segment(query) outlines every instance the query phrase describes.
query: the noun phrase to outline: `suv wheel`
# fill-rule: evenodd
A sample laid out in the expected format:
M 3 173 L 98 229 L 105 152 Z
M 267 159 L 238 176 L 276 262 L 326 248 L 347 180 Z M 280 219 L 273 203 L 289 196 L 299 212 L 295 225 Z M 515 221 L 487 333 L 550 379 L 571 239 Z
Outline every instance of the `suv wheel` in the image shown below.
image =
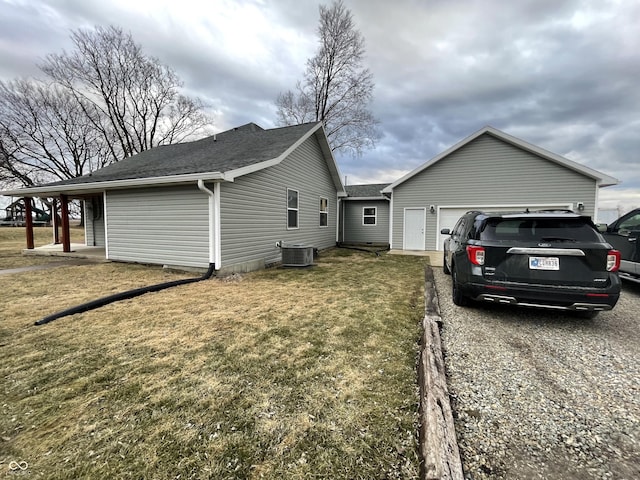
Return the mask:
M 443 258 L 443 273 L 447 275 L 450 275 L 451 273 L 449 266 L 447 264 L 447 253 L 448 252 L 444 251 Z
M 462 294 L 458 280 L 458 276 L 454 265 L 451 270 L 452 276 L 452 297 L 454 305 L 463 306 L 467 306 L 469 303 L 469 298 Z

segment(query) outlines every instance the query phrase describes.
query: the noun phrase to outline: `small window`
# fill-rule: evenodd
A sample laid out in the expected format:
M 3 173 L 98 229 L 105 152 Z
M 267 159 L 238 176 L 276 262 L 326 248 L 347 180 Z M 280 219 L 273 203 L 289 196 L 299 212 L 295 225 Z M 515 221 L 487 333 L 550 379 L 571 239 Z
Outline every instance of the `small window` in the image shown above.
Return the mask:
M 328 226 L 328 199 L 326 198 L 321 197 L 320 200 L 319 223 L 320 227 L 324 227 Z
M 299 226 L 298 218 L 299 214 L 299 192 L 291 189 L 287 189 L 287 229 L 297 229 Z
M 364 207 L 363 210 L 363 225 L 368 225 L 375 226 L 377 223 L 377 207 Z

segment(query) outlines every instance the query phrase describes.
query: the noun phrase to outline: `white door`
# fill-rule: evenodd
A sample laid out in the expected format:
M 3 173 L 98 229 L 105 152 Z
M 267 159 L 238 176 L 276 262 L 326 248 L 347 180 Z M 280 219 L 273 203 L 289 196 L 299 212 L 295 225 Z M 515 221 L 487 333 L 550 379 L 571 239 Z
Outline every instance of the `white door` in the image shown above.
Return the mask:
M 404 224 L 404 245 L 403 249 L 408 250 L 425 250 L 425 224 L 426 210 L 423 208 L 414 208 L 410 209 L 405 209 Z

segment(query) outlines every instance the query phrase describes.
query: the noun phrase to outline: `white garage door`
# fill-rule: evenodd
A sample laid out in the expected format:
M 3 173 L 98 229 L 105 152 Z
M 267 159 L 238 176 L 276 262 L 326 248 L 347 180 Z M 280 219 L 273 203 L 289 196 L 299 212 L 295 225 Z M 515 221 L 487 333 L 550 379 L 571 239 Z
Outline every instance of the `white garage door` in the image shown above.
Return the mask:
M 449 207 L 438 207 L 438 241 L 437 249 L 442 250 L 444 241 L 448 236 L 439 233 L 442 229 L 447 228 L 452 230 L 459 218 L 467 212 L 471 210 L 480 210 L 490 212 L 522 211 L 528 208 L 531 210 L 554 209 L 571 209 L 573 205 L 551 205 L 547 204 L 543 205 L 490 206 Z

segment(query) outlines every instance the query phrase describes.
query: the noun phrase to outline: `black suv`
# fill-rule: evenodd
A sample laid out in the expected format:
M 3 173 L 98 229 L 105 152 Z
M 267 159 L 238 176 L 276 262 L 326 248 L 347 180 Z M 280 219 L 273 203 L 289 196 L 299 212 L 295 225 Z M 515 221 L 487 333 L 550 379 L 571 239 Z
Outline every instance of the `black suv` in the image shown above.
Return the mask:
M 610 225 L 598 226 L 606 240 L 621 252 L 621 256 L 620 277 L 629 280 L 640 283 L 640 209 L 635 209 L 624 215 Z
M 444 272 L 452 275 L 452 291 L 454 303 L 461 306 L 468 305 L 470 300 L 486 301 L 507 304 L 582 312 L 585 317 L 594 317 L 598 311 L 613 309 L 618 300 L 621 287 L 617 271 L 620 265 L 620 253 L 607 243 L 589 218 L 569 211 L 540 211 L 509 213 L 491 213 L 471 211 L 461 217 L 451 232 L 445 228 L 440 233 L 451 236 L 444 241 Z

